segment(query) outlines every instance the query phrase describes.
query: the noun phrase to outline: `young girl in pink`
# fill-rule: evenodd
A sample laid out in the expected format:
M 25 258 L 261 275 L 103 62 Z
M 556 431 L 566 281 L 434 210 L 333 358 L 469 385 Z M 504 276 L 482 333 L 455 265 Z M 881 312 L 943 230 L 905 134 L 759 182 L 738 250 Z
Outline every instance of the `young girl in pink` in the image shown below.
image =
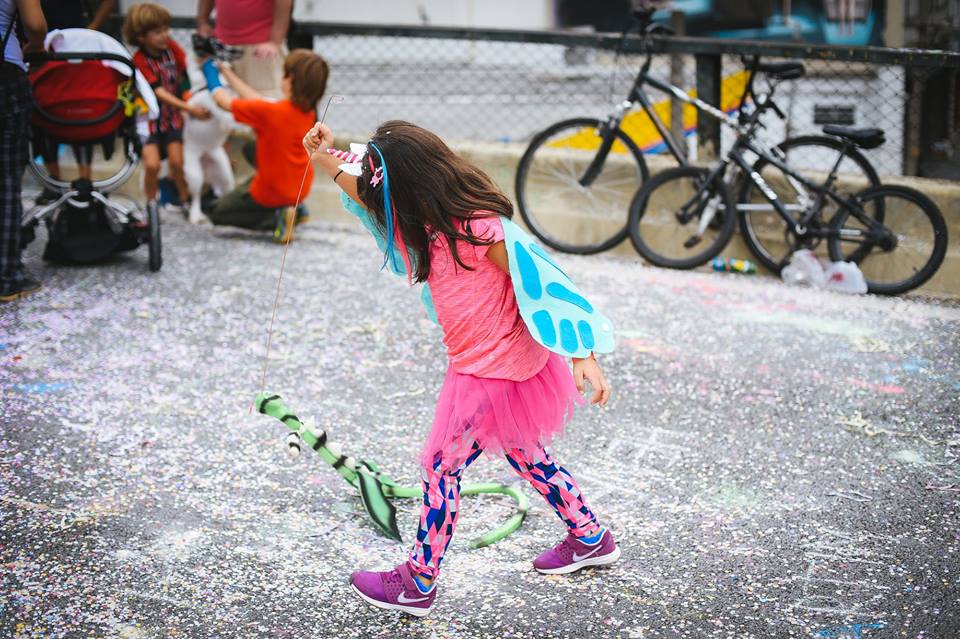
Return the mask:
M 329 127 L 318 122 L 304 137 L 304 145 L 318 167 L 330 175 L 347 196 L 367 210 L 386 241 L 389 259 L 394 238 L 412 279 L 428 284 L 450 362 L 439 396 L 433 424 L 421 456 L 424 499 L 416 542 L 407 560 L 388 572 L 355 572 L 350 580 L 356 593 L 372 605 L 424 617 L 429 612 L 437 593 L 436 583 L 442 558 L 456 528 L 462 472 L 482 453 L 504 455 L 513 469 L 543 495 L 567 528 L 567 538 L 534 560 L 534 569 L 547 574 L 569 573 L 586 566 L 613 564 L 621 555 L 611 533 L 600 525 L 570 473 L 555 462 L 545 448 L 573 414 L 574 405 L 581 404 L 584 379 L 593 386 L 592 404 L 606 405 L 611 390 L 594 356 L 573 360 L 573 373 L 563 358 L 536 341 L 521 316 L 511 279 L 501 217 L 512 218 L 512 204 L 483 172 L 456 156 L 436 135 L 408 122 L 390 121 L 380 126 L 368 145 L 356 177 L 339 168 L 341 160 L 327 152 L 334 140 Z

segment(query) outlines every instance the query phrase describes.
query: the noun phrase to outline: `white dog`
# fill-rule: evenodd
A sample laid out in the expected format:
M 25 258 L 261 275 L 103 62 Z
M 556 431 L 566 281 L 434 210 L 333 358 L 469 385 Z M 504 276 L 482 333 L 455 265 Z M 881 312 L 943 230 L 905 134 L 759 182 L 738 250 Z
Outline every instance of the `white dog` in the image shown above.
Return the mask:
M 202 121 L 188 116 L 185 120 L 183 133 L 184 173 L 190 195 L 192 200 L 188 217 L 190 223 L 197 224 L 202 222 L 206 219 L 201 210 L 200 198 L 204 181 L 209 182 L 217 196 L 221 196 L 234 188 L 235 180 L 232 169 L 224 144 L 235 125 L 235 121 L 231 113 L 216 106 L 209 91 L 205 87 L 205 80 L 192 54 L 189 58 L 189 74 L 192 87 L 203 87 L 193 91 L 188 103 L 206 108 L 211 114 L 211 118 Z

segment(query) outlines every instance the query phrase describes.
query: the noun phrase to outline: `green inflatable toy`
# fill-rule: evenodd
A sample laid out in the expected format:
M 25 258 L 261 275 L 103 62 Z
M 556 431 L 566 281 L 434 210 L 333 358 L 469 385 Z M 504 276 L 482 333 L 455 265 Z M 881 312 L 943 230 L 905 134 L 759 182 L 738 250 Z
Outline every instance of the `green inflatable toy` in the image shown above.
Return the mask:
M 381 472 L 378 465 L 373 461 L 358 459 L 345 455 L 337 444 L 329 441 L 325 431 L 303 424 L 299 418 L 289 410 L 278 395 L 262 393 L 257 396 L 256 405 L 258 412 L 278 419 L 291 431 L 287 438 L 288 451 L 293 457 L 298 456 L 303 446 L 311 448 L 336 470 L 350 485 L 359 490 L 364 507 L 376 526 L 387 536 L 398 541 L 402 541 L 396 522 L 396 510 L 390 500 L 396 498 L 422 498 L 422 488 L 400 486 L 389 477 Z M 505 538 L 520 527 L 527 513 L 529 504 L 526 497 L 519 489 L 497 483 L 465 484 L 461 489 L 461 496 L 484 494 L 500 494 L 510 496 L 516 502 L 516 511 L 508 520 L 495 529 L 470 541 L 470 548 L 481 548 L 495 543 Z

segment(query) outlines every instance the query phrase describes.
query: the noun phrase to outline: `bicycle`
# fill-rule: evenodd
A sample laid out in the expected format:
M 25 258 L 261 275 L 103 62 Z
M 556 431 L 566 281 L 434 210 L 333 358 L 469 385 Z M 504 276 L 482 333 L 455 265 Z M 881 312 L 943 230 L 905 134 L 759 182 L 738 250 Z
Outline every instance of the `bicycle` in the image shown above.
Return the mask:
M 734 117 L 697 98 L 691 98 L 683 89 L 649 75 L 653 54 L 649 37 L 658 32 L 670 33 L 669 29 L 651 21 L 653 9 L 635 11 L 635 22 L 639 25 L 646 57 L 626 98 L 604 120 L 586 117 L 564 120 L 552 125 L 534 136 L 519 163 L 515 183 L 519 213 L 529 229 L 545 244 L 558 251 L 579 254 L 593 254 L 609 249 L 623 241 L 628 236 L 627 213 L 638 188 L 650 178 L 642 150 L 621 127 L 624 117 L 638 105 L 643 109 L 664 141 L 669 152 L 681 166 L 690 166 L 681 147 L 658 116 L 644 88 L 649 85 L 717 119 L 725 126 L 739 132 L 749 124 L 749 117 L 757 118 L 771 110 L 785 120 L 785 115 L 770 97 L 761 101 L 754 93 L 754 78 L 757 72 L 765 73 L 768 81 L 792 80 L 803 76 L 805 70 L 801 63 L 762 63 L 756 58 L 750 63 L 749 78 L 744 88 L 739 116 Z M 780 146 L 784 153 L 813 152 L 820 158 L 835 158 L 841 147 L 833 137 L 805 136 L 784 141 Z M 848 154 L 843 168 L 853 182 L 877 186 L 880 182 L 877 173 L 862 154 L 853 152 Z M 757 106 L 750 115 L 742 107 L 750 102 Z M 622 49 L 628 33 L 624 30 L 618 52 Z
M 638 252 L 654 264 L 675 268 L 691 268 L 716 257 L 733 234 L 734 216 L 726 213 L 737 209 L 745 242 L 760 262 L 778 274 L 796 249 L 815 248 L 825 239 L 831 261 L 855 261 L 863 271 L 870 293 L 894 295 L 916 288 L 932 277 L 946 256 L 947 228 L 942 214 L 930 198 L 912 188 L 890 185 L 872 186 L 849 196 L 835 188 L 839 169 L 846 155 L 858 148 L 876 148 L 885 142 L 882 129 L 855 129 L 827 125 L 823 131 L 836 139 L 842 151 L 822 183 L 789 167 L 782 156 L 755 144 L 756 121 L 736 139 L 728 155 L 712 168 L 684 166 L 662 172 L 639 189 L 631 205 L 628 226 L 631 239 Z M 726 175 L 732 164 L 744 177 L 739 206 L 735 203 Z M 769 215 L 769 210 L 775 212 L 777 223 L 772 234 L 753 221 L 754 214 Z M 772 184 L 775 179 L 795 197 L 787 204 Z M 705 234 L 712 227 L 720 227 L 714 238 L 703 245 Z M 760 157 L 752 166 L 743 155 L 746 150 Z M 779 258 L 772 246 L 782 244 Z M 775 169 L 765 177 L 760 173 L 765 169 Z M 680 241 L 672 244 L 666 234 Z

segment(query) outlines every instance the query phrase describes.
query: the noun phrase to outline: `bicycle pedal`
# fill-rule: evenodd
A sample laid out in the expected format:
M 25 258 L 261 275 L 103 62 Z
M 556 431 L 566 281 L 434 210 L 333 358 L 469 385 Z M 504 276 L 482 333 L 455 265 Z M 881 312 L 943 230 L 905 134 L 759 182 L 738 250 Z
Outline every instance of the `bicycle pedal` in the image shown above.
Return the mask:
M 698 244 L 702 241 L 702 236 L 692 236 L 684 242 L 684 248 L 688 249 L 692 248 Z

